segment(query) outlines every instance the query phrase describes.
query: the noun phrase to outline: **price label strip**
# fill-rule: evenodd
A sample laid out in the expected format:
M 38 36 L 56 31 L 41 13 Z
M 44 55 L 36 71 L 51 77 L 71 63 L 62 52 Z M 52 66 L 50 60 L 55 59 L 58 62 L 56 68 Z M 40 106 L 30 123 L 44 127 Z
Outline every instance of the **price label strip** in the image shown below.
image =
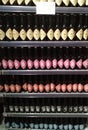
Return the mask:
M 55 15 L 55 2 L 37 2 L 36 5 L 36 14 L 40 14 L 41 16 L 41 14 L 46 15 Z

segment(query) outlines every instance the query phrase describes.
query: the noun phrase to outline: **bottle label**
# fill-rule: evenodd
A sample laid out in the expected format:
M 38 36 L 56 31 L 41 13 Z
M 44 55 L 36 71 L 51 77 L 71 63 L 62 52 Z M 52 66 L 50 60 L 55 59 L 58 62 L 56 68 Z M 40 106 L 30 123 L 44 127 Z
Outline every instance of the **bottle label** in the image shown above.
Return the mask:
M 17 40 L 19 36 L 19 32 L 15 29 L 13 29 L 13 39 L 16 40 Z
M 37 2 L 40 2 L 40 0 L 33 0 L 33 3 L 36 5 Z
M 13 106 L 9 106 L 9 109 L 12 113 L 14 111 Z
M 55 2 L 59 7 L 61 5 L 62 1 L 63 0 L 55 0 Z
M 40 0 L 40 2 L 47 2 L 47 0 Z
M 15 1 L 16 0 L 10 0 L 10 4 L 13 5 Z
M 20 34 L 20 38 L 23 40 L 27 39 L 26 38 L 26 31 L 23 29 L 21 29 Z
M 57 106 L 57 111 L 60 112 L 61 112 L 61 106 Z
M 3 5 L 4 4 L 7 4 L 8 0 L 2 0 Z
M 31 0 L 25 0 L 25 5 L 28 5 Z
M 50 29 L 47 34 L 47 37 L 50 39 L 48 40 L 53 40 L 54 34 L 53 30 L 51 29 Z
M 6 31 L 6 35 L 8 39 L 12 40 L 12 30 L 10 28 Z
M 63 0 L 63 2 L 67 7 L 69 4 L 70 0 Z
M 46 36 L 46 32 L 42 29 L 40 29 L 40 39 L 43 40 Z
M 79 106 L 79 112 L 82 112 L 83 108 L 83 106 Z
M 82 40 L 83 34 L 83 30 L 81 28 L 76 34 L 77 38 L 80 40 Z
M 63 29 L 62 33 L 61 31 L 61 36 L 63 40 L 66 40 L 68 35 L 68 33 L 66 29 Z
M 83 108 L 85 109 L 82 111 L 87 112 L 88 112 L 88 106 L 84 106 Z
M 83 37 L 86 41 L 88 38 L 88 29 L 85 29 L 83 33 Z
M 15 111 L 18 112 L 19 111 L 18 106 L 15 106 Z
M 17 0 L 18 5 L 21 5 L 23 1 L 24 0 Z
M 28 112 L 29 112 L 29 106 L 25 106 L 25 111 Z
M 33 38 L 33 31 L 30 29 L 28 29 L 27 34 L 27 38 L 30 40 L 34 39 Z
M 86 0 L 86 5 L 88 5 L 88 0 Z
M 48 2 L 54 2 L 54 0 L 48 0 Z
M 70 40 L 73 40 L 75 36 L 75 32 L 74 29 L 70 29 L 68 33 L 68 36 Z
M 5 32 L 4 31 L 0 29 L 0 40 L 3 40 L 5 37 Z
M 78 2 L 79 6 L 83 6 L 85 4 L 85 0 L 78 0 Z
M 74 112 L 77 112 L 78 110 L 78 106 L 75 106 L 74 108 Z
M 70 0 L 70 1 L 74 7 L 75 6 L 77 5 L 77 1 L 79 0 Z
M 56 40 L 59 40 L 60 38 L 60 30 L 58 29 L 56 29 L 54 33 L 54 36 Z
M 40 35 L 40 33 L 38 29 L 35 29 L 34 32 L 34 39 L 37 40 L 39 39 Z
M 67 106 L 64 106 L 63 111 L 66 112 L 67 112 Z

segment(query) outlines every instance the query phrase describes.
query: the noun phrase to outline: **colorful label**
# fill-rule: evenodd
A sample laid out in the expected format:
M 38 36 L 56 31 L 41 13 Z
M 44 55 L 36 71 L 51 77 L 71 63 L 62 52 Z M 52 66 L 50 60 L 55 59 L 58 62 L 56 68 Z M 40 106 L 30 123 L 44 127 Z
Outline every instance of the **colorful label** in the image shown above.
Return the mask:
M 20 34 L 20 38 L 23 40 L 27 39 L 26 38 L 26 31 L 23 29 L 21 29 Z
M 62 33 L 61 31 L 61 36 L 63 40 L 66 40 L 68 35 L 68 33 L 66 29 L 63 29 Z
M 25 0 L 25 5 L 28 5 L 31 0 Z
M 33 38 L 33 31 L 30 29 L 28 29 L 27 34 L 27 38 L 30 40 L 34 39 Z
M 88 38 L 88 29 L 85 29 L 83 33 L 83 37 L 86 41 Z
M 13 35 L 12 34 L 12 30 L 10 28 L 6 31 L 6 35 L 8 39 L 12 40 Z
M 63 3 L 66 5 L 64 6 L 68 6 L 70 1 L 71 0 L 63 0 Z
M 80 40 L 82 40 L 83 34 L 83 30 L 81 28 L 76 34 L 77 38 Z
M 46 36 L 46 32 L 42 29 L 40 29 L 40 39 L 43 40 Z
M 15 1 L 16 0 L 11 0 L 9 1 L 11 5 L 13 5 Z
M 75 6 L 77 5 L 77 1 L 79 0 L 70 0 L 70 1 L 74 7 Z
M 19 36 L 19 32 L 15 29 L 13 29 L 13 39 L 16 40 L 17 40 Z
M 0 29 L 0 40 L 3 40 L 5 37 L 5 32 L 4 31 Z
M 53 40 L 54 34 L 53 30 L 51 29 L 50 29 L 47 34 L 47 37 L 50 39 L 48 40 Z
M 8 0 L 2 0 L 3 5 L 4 4 L 7 4 Z
M 39 30 L 37 29 L 35 29 L 34 32 L 34 38 L 35 40 L 39 40 L 40 34 Z
M 23 1 L 24 0 L 17 0 L 18 5 L 21 5 Z
M 70 40 L 73 40 L 75 36 L 75 32 L 74 29 L 70 29 L 68 33 L 68 36 Z
M 59 7 L 61 5 L 62 1 L 63 0 L 55 0 L 55 2 Z
M 54 36 L 56 40 L 59 40 L 60 38 L 60 30 L 58 29 L 56 29 L 54 33 Z
M 83 6 L 85 4 L 85 0 L 78 0 L 78 4 L 81 6 Z

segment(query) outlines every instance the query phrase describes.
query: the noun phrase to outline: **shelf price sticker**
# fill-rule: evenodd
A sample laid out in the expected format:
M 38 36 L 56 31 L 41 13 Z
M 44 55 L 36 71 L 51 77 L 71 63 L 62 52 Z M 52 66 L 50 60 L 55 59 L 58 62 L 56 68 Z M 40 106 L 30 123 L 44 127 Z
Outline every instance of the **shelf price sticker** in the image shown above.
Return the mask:
M 41 14 L 46 15 L 55 15 L 55 2 L 37 2 L 36 5 L 36 14 L 40 14 L 41 16 Z

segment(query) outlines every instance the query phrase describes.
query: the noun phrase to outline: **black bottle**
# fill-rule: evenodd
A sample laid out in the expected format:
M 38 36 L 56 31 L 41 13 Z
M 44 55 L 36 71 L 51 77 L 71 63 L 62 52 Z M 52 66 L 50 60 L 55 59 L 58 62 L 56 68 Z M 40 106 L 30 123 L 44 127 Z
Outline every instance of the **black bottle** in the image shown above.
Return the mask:
M 34 99 L 33 98 L 31 101 L 30 107 L 29 105 L 30 111 L 30 113 L 32 113 L 36 112 L 35 107 L 34 103 L 35 104 Z
M 15 111 L 12 99 L 9 99 L 9 112 L 14 112 Z
M 2 67 L 3 69 L 7 69 L 8 67 L 8 57 L 7 59 L 8 54 L 8 50 L 5 46 L 5 48 L 2 48 L 2 58 L 1 56 L 2 62 Z
M 36 104 L 35 109 L 36 113 L 40 113 L 41 108 L 39 107 L 41 107 L 37 98 L 35 102 L 36 102 Z
M 20 16 L 20 40 L 24 40 L 22 41 L 26 40 L 26 22 L 25 24 L 26 19 L 24 18 L 26 18 L 24 14 L 21 13 Z
M 78 108 L 78 99 L 75 99 L 73 108 L 73 112 L 76 113 L 77 113 L 79 109 Z
M 20 113 L 23 113 L 24 111 L 24 102 L 22 100 L 24 99 L 20 99 L 19 102 L 19 109 Z
M 84 101 L 83 99 L 83 111 L 84 113 L 88 113 L 88 102 L 86 98 Z
M 40 40 L 46 40 L 46 23 L 45 18 L 47 18 L 43 15 L 42 17 L 41 15 L 41 20 L 40 33 Z
M 10 14 L 5 14 L 5 18 L 6 24 L 5 29 L 6 35 L 6 39 L 7 41 L 12 40 L 13 36 L 12 31 L 12 27 L 10 26 L 12 26 L 11 22 L 11 18 Z
M 79 18 L 77 27 L 76 32 L 76 39 L 78 40 L 82 40 L 83 36 L 83 14 L 79 14 L 78 18 Z
M 68 109 L 67 102 L 68 104 L 67 99 L 64 99 L 63 103 L 62 104 L 62 111 L 63 113 L 67 113 L 68 111 Z
M 68 36 L 68 29 L 69 21 L 68 23 L 69 19 L 68 21 L 68 15 L 67 14 L 63 14 L 63 23 L 61 32 L 61 36 L 62 40 L 65 40 L 63 41 L 67 40 Z
M 16 69 L 20 69 L 20 58 L 21 58 L 20 56 L 21 52 L 20 54 L 20 48 L 18 47 L 19 48 L 15 48 L 14 53 L 14 68 Z
M 65 69 L 69 69 L 70 65 L 69 52 L 69 48 L 64 48 L 64 67 Z
M 48 23 L 49 23 L 47 32 L 47 36 L 48 40 L 52 41 L 54 37 L 54 33 L 53 26 L 52 16 L 48 16 L 49 20 Z
M 83 99 L 80 99 L 78 106 L 79 109 L 78 110 L 79 113 L 82 113 L 83 111 Z
M 26 69 L 27 65 L 26 61 L 27 59 L 27 54 L 26 56 L 27 51 L 26 53 L 26 48 L 21 48 L 21 59 L 20 63 L 21 65 L 21 69 Z
M 13 69 L 14 67 L 14 61 L 13 56 L 14 52 L 14 48 L 10 47 L 12 48 L 8 48 L 8 67 L 9 69 Z
M 33 18 L 32 20 L 33 16 L 31 14 L 27 14 L 27 40 L 33 40 L 33 25 L 32 27 Z
M 15 99 L 14 104 L 14 110 L 17 114 L 19 111 L 19 103 L 17 99 Z
M 39 40 L 40 36 L 39 25 L 39 16 L 38 15 L 34 15 L 35 24 L 34 22 L 35 26 L 34 27 L 34 29 L 33 35 L 34 33 L 33 37 L 34 35 L 34 40 Z
M 88 15 L 86 13 L 84 16 L 85 19 L 83 25 L 84 25 L 83 28 L 83 39 L 86 40 L 88 39 L 88 23 L 87 25 L 88 19 Z
M 61 113 L 62 111 L 61 100 L 59 98 L 57 104 L 56 102 L 56 107 L 57 109 L 56 108 L 57 113 Z
M 50 99 L 47 99 L 46 108 L 46 113 L 50 113 L 51 109 L 50 111 Z
M 51 107 L 50 107 L 51 109 L 51 113 L 55 113 L 56 111 L 56 103 L 55 105 L 56 102 L 53 98 L 51 101 Z
M 69 101 L 68 112 L 71 113 L 73 112 L 73 104 L 71 103 L 73 103 L 71 98 L 70 100 L 69 98 Z
M 56 17 L 56 23 L 54 32 L 54 36 L 55 40 L 60 40 L 60 39 L 61 31 L 60 33 L 61 29 L 61 25 L 60 22 L 61 24 L 60 19 L 60 14 L 57 14 Z
M 41 106 L 41 113 L 45 113 L 46 111 L 45 101 L 46 100 L 42 99 Z
M 69 19 L 70 24 L 69 22 L 69 27 L 68 36 L 69 40 L 74 40 L 75 38 L 75 15 L 73 14 L 70 15 L 70 21 Z
M 77 55 L 76 58 L 77 58 L 76 61 L 76 65 L 78 69 L 82 69 L 83 64 L 82 66 L 83 59 L 82 48 L 80 47 L 75 50 L 77 51 L 76 54 Z
M 13 16 L 13 40 L 16 40 L 14 41 L 19 40 L 19 33 L 18 20 L 18 15 L 14 13 Z
M 25 100 L 25 112 L 28 113 L 29 111 L 29 102 L 26 98 Z
M 88 69 L 88 57 L 87 52 L 88 54 L 88 48 L 83 47 L 85 48 L 81 49 L 83 50 L 83 67 L 84 69 Z
M 3 40 L 5 40 L 5 33 L 4 30 L 5 32 L 5 27 L 2 15 L 0 13 L 0 38 L 1 42 Z

